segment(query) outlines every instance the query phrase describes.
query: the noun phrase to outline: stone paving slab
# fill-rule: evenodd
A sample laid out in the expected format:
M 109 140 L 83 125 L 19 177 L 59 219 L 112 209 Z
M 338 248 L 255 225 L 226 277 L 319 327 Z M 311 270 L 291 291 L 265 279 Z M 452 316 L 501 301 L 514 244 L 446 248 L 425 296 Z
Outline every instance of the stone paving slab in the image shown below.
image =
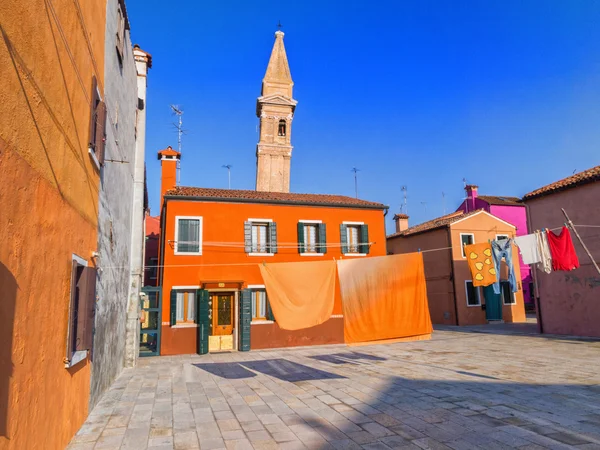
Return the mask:
M 138 367 L 124 371 L 103 397 L 70 444 L 69 449 L 369 449 L 600 449 L 600 342 L 509 333 L 495 334 L 443 329 L 435 332 L 432 340 L 360 347 L 326 346 L 264 351 L 148 358 L 140 359 Z

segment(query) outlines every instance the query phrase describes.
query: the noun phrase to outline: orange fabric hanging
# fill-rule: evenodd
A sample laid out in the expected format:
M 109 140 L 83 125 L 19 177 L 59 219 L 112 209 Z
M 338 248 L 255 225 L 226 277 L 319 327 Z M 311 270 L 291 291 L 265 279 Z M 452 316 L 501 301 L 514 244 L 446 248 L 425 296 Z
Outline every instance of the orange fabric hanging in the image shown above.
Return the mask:
M 466 256 L 469 268 L 471 272 L 473 285 L 474 287 L 483 286 L 483 287 L 491 285 L 497 281 L 495 265 L 492 256 L 492 250 L 490 242 L 484 243 L 467 245 L 463 248 Z
M 345 259 L 337 262 L 344 315 L 344 330 L 345 340 L 347 344 L 430 334 L 433 330 L 428 306 L 422 253 L 413 253 L 360 259 Z
M 321 324 L 330 319 L 334 306 L 336 278 L 336 266 L 335 261 L 296 262 L 267 264 L 259 264 L 271 308 L 279 327 L 286 330 L 295 330 L 312 327 Z

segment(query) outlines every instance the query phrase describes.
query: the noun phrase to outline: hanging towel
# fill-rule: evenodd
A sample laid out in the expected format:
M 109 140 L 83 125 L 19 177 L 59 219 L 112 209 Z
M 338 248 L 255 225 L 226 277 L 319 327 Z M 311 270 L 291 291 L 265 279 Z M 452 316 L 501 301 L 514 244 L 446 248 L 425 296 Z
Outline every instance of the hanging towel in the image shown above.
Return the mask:
M 285 330 L 295 330 L 312 327 L 321 324 L 330 319 L 334 306 L 336 278 L 336 262 L 332 261 L 297 262 L 266 264 L 259 264 L 272 312 L 279 327 Z
M 481 243 L 479 244 L 465 245 L 464 250 L 470 271 L 471 271 L 473 285 L 474 287 L 483 286 L 483 287 L 488 286 L 496 282 L 496 268 L 493 263 L 491 243 Z
M 539 251 L 537 237 L 534 233 L 526 235 L 513 238 L 515 243 L 518 247 L 522 258 L 525 264 L 533 264 L 541 262 L 541 257 Z
M 547 230 L 547 236 L 552 258 L 552 267 L 554 271 L 560 270 L 565 271 L 570 271 L 579 267 L 579 262 L 574 248 L 569 229 L 564 225 L 559 235 L 554 234 L 552 231 Z
M 427 335 L 433 332 L 428 305 L 422 253 L 405 254 L 355 259 L 345 259 L 337 262 L 344 317 L 344 330 L 345 342 L 349 344 L 370 341 Z
M 500 269 L 502 260 L 504 257 L 508 270 L 508 279 L 512 292 L 514 293 L 518 291 L 518 287 L 513 262 L 512 263 L 513 253 L 512 249 L 513 245 L 513 239 L 505 239 L 501 240 L 494 240 L 491 245 L 492 249 L 494 263 L 496 270 L 496 279 L 493 285 L 495 294 L 501 294 L 500 283 Z
M 552 272 L 552 259 L 547 237 L 547 233 L 544 231 L 537 231 L 537 229 L 535 233 L 538 244 L 538 249 L 540 256 L 541 262 L 537 264 L 537 268 L 542 271 L 548 274 Z

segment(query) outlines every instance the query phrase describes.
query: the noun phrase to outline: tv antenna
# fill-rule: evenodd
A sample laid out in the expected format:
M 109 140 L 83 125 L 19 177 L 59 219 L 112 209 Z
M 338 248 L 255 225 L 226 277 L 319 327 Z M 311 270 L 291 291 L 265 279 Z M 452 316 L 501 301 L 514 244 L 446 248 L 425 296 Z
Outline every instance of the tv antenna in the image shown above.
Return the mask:
M 408 214 L 407 207 L 407 186 L 405 185 L 401 187 L 401 191 L 403 192 L 403 199 L 404 203 L 403 204 L 403 208 L 401 205 L 401 212 L 404 214 Z
M 178 117 L 177 123 L 173 123 L 173 125 L 177 131 L 178 137 L 178 151 L 181 155 L 182 149 L 182 135 L 187 133 L 183 128 L 182 123 L 183 109 L 178 105 L 174 105 L 170 105 L 174 115 Z M 181 170 L 180 161 L 180 157 L 177 161 L 177 178 L 176 183 L 178 187 L 180 184 Z
M 355 190 L 355 198 L 358 198 L 357 178 L 357 172 L 361 170 L 355 167 L 350 170 L 353 172 L 354 172 Z
M 442 191 L 443 210 L 443 215 L 446 215 L 446 208 L 445 193 Z
M 226 164 L 228 165 L 223 165 L 222 168 L 226 168 L 228 171 L 228 188 L 231 189 L 231 175 L 230 177 L 231 172 L 231 168 L 234 167 L 230 164 Z

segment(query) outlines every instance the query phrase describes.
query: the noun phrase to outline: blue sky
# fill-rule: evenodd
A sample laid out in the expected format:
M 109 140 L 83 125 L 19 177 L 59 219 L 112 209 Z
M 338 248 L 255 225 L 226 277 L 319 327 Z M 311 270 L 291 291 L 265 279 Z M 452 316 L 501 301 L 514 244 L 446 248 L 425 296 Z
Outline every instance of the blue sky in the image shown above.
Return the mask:
M 402 201 L 401 187 L 406 184 L 411 225 L 444 214 L 443 191 L 447 212 L 453 211 L 464 198 L 463 179 L 480 186 L 481 194 L 520 196 L 538 187 L 600 163 L 600 1 L 483 1 L 325 1 L 190 1 L 127 0 L 133 40 L 154 57 L 148 80 L 146 153 L 151 213 L 158 214 L 161 169 L 155 153 L 168 145 L 178 145 L 169 104 L 179 104 L 185 110 L 181 185 L 227 188 L 227 171 L 220 166 L 232 163 L 232 188 L 253 190 L 255 181 L 255 149 L 258 138 L 255 105 L 274 39 L 277 22 L 281 20 L 298 105 L 294 121 L 291 191 L 354 195 L 353 167 L 359 168 L 359 197 L 390 205 L 387 228 L 392 231 L 392 213 L 398 212 Z

